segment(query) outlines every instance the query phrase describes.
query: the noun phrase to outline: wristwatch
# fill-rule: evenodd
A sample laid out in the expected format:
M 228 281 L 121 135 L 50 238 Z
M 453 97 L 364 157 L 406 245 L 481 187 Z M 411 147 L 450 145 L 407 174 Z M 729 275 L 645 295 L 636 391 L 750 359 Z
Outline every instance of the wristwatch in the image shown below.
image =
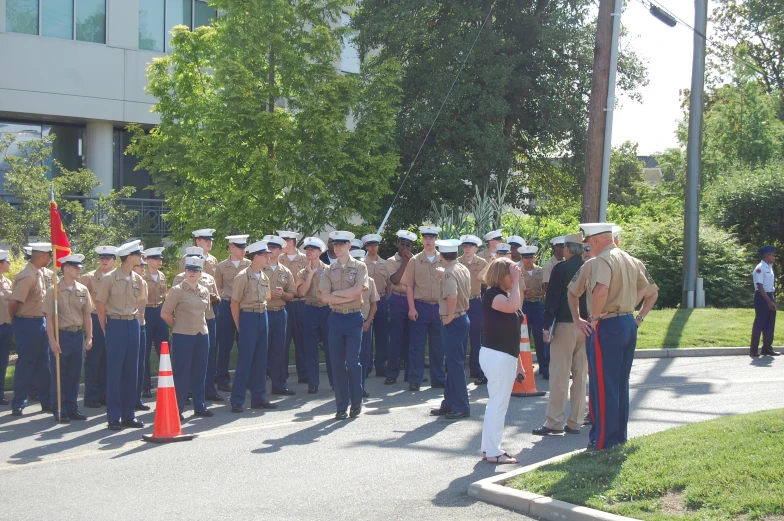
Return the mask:
M 644 316 L 642 316 L 642 315 L 638 313 L 636 317 L 637 320 L 638 318 L 641 323 L 644 321 Z

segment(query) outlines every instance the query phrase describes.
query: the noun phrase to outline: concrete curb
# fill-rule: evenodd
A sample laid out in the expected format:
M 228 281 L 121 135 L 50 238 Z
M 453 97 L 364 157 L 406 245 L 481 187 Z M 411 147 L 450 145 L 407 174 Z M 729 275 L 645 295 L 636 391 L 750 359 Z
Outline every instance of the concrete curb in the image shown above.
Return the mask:
M 573 455 L 581 453 L 586 449 L 582 449 L 561 455 L 506 473 L 486 478 L 471 484 L 468 490 L 468 495 L 483 501 L 514 510 L 528 516 L 553 521 L 634 521 L 634 519 L 564 502 L 529 492 L 517 490 L 503 485 L 516 477 L 548 464 L 561 461 Z

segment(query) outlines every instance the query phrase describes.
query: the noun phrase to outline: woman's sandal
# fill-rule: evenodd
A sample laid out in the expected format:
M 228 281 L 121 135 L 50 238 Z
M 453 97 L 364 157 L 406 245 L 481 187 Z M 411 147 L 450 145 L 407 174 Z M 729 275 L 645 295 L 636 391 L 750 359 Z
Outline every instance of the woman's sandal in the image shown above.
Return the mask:
M 510 456 L 508 453 L 504 452 L 504 453 L 498 456 L 494 457 L 486 457 L 486 461 L 489 463 L 498 464 L 515 464 L 519 461 L 515 458 Z

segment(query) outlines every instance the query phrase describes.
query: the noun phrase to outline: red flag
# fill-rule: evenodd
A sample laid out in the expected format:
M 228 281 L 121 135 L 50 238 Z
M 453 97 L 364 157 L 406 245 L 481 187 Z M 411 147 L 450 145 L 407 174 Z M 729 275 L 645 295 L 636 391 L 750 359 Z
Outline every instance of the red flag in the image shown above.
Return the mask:
M 50 218 L 51 242 L 55 259 L 55 264 L 57 268 L 61 267 L 60 258 L 70 255 L 71 251 L 69 240 L 62 222 L 60 214 L 56 203 L 54 200 L 54 192 L 52 187 L 50 203 Z

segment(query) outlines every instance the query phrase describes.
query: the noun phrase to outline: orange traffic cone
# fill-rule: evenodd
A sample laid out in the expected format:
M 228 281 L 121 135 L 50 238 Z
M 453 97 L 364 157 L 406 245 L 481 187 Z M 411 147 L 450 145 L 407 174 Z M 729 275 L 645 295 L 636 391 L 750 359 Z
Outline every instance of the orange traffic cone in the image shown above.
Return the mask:
M 511 395 L 514 397 L 527 397 L 542 396 L 547 393 L 537 391 L 535 382 L 530 345 L 527 321 L 527 317 L 524 316 L 521 330 L 520 351 L 517 363 L 517 376 L 514 382 Z
M 193 440 L 194 435 L 184 435 L 182 432 L 170 358 L 168 342 L 162 342 L 159 363 L 157 386 L 156 408 L 153 431 L 153 435 L 143 435 L 143 440 L 155 443 L 164 443 Z

